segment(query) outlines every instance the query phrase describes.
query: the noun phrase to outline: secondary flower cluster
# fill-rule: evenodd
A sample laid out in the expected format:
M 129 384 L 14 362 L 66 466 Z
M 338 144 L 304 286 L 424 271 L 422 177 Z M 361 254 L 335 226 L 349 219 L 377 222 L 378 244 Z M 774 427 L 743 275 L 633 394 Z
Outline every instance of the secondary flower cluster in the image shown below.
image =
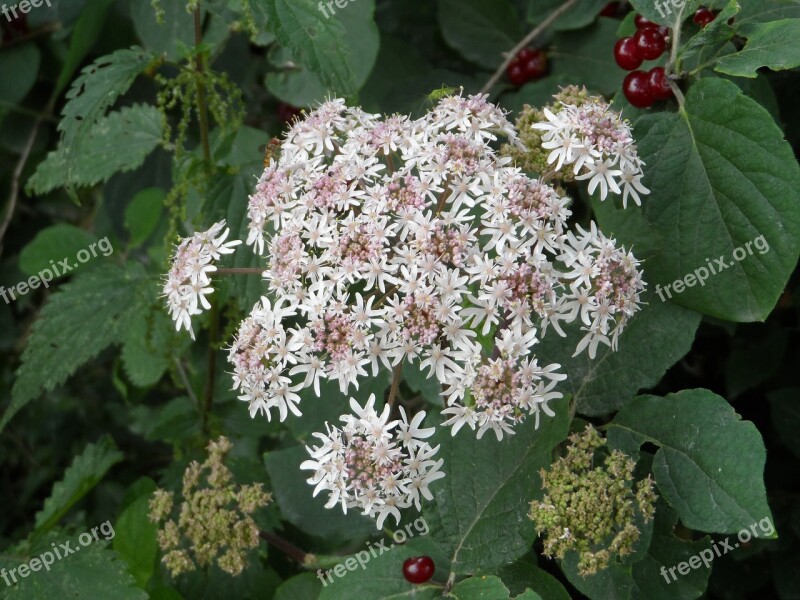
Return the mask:
M 433 435 L 435 428 L 419 429 L 426 412 L 418 412 L 409 423 L 404 410 L 400 406 L 401 420 L 389 421 L 390 407 L 386 404 L 379 415 L 374 408 L 374 393 L 363 408 L 354 399 L 350 402 L 354 415 L 342 415 L 343 427 L 327 425 L 327 434 L 313 433 L 323 445 L 308 449 L 312 459 L 302 463 L 300 468 L 316 471 L 307 482 L 315 486 L 314 496 L 324 489 L 329 492 L 327 509 L 340 504 L 345 514 L 348 508 L 360 508 L 363 514 L 377 519 L 377 528 L 381 529 L 387 516 L 392 515 L 400 523 L 400 510 L 414 505 L 421 510 L 421 497 L 432 500 L 428 484 L 445 476 L 440 470 L 443 460 L 433 460 L 440 447 L 432 448 L 425 439 Z

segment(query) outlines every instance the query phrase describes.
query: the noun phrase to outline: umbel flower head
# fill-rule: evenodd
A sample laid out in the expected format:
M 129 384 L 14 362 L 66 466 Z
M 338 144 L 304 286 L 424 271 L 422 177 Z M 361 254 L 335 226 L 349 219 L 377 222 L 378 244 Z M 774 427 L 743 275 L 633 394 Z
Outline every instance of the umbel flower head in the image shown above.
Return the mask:
M 544 553 L 548 556 L 563 559 L 567 551 L 573 550 L 579 553 L 578 570 L 582 576 L 594 574 L 610 565 L 613 559 L 630 554 L 641 533 L 636 523 L 636 517 L 648 522 L 654 517 L 656 496 L 651 476 L 638 482 L 634 481 L 635 460 L 618 450 L 603 454 L 607 442 L 590 424 L 584 432 L 572 434 L 566 455 L 555 461 L 549 471 L 541 470 L 542 487 L 546 493 L 543 500 L 531 502 L 530 518 L 535 522 L 537 533 L 544 537 Z
M 174 493 L 159 488 L 150 500 L 150 520 L 159 523 L 158 542 L 164 555 L 162 561 L 173 576 L 206 567 L 215 561 L 222 570 L 232 575 L 239 575 L 246 565 L 246 553 L 259 544 L 259 530 L 252 517 L 253 512 L 271 502 L 271 495 L 263 491 L 261 484 L 237 486 L 230 471 L 222 462 L 232 446 L 227 438 L 221 436 L 218 440 L 209 442 L 207 460 L 201 464 L 196 461 L 191 462 L 184 474 L 180 506 L 177 517 L 173 515 L 175 503 Z
M 528 415 L 552 414 L 547 402 L 562 395 L 554 387 L 563 377 L 557 364 L 539 364 L 531 349 L 549 330 L 565 336 L 563 325 L 579 319 L 585 335 L 576 348 L 594 357 L 599 344 L 616 345 L 617 337 L 638 307 L 642 282 L 636 259 L 594 228 L 568 234 L 569 199 L 549 185 L 527 176 L 491 146 L 501 135 L 515 145 L 518 136 L 502 110 L 487 102 L 486 96 L 450 96 L 418 120 L 399 115 L 384 118 L 331 99 L 294 124 L 283 139 L 279 159 L 270 161 L 250 197 L 248 245 L 268 257 L 264 275 L 268 292 L 241 324 L 229 354 L 240 399 L 248 403 L 251 415 L 278 413 L 281 420 L 300 412 L 301 390 L 311 387 L 318 396 L 322 379 L 337 381 L 343 394 L 359 386 L 359 380 L 406 361 L 416 363 L 440 384 L 453 432 L 466 424 L 480 434 L 491 429 L 499 439 Z M 491 390 L 496 382 L 515 382 Z
M 323 491 L 328 493 L 327 509 L 340 505 L 345 514 L 349 508 L 358 508 L 365 515 L 376 519 L 377 528 L 381 529 L 386 518 L 392 515 L 398 524 L 401 518 L 400 510 L 414 505 L 420 511 L 422 498 L 433 500 L 429 484 L 445 476 L 441 469 L 444 460 L 434 458 L 440 446 L 432 447 L 426 440 L 435 432 L 433 428 L 419 428 L 426 414 L 420 411 L 410 422 L 400 406 L 401 420 L 389 421 L 390 405 L 386 404 L 380 414 L 374 409 L 375 397 L 373 393 L 363 408 L 352 398 L 350 404 L 354 414 L 341 416 L 343 426 L 339 427 L 326 423 L 326 433 L 313 433 L 322 445 L 306 448 L 312 458 L 301 464 L 300 468 L 315 471 L 308 483 L 315 486 L 314 496 Z

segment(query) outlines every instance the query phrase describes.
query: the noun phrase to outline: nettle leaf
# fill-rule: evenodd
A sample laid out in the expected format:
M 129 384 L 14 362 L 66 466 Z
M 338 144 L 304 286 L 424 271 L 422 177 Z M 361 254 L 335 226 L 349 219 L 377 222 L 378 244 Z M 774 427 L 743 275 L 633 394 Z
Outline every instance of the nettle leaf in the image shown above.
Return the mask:
M 77 456 L 66 470 L 62 480 L 54 484 L 51 494 L 45 501 L 43 509 L 36 514 L 35 527 L 35 535 L 41 535 L 53 527 L 69 510 L 76 503 L 94 488 L 112 466 L 123 460 L 124 456 L 118 449 L 112 438 L 106 435 L 96 443 L 87 445 L 83 452 Z
M 64 598 L 79 600 L 95 600 L 107 598 L 117 600 L 148 600 L 149 594 L 136 586 L 135 578 L 128 572 L 126 563 L 118 558 L 117 552 L 107 549 L 107 543 L 101 533 L 99 542 L 94 540 L 87 546 L 80 545 L 79 536 L 71 536 L 61 529 L 47 533 L 30 545 L 24 542 L 10 552 L 15 557 L 0 559 L 0 564 L 6 569 L 14 568 L 35 558 L 39 559 L 43 553 L 53 552 L 53 548 L 68 543 L 74 552 L 53 562 L 49 569 L 43 569 L 41 563 L 38 570 L 23 578 L 17 575 L 17 584 L 12 587 L 0 586 L 0 598 L 7 600 L 38 600 Z M 17 558 L 23 553 L 24 558 Z
M 714 70 L 733 76 L 753 78 L 757 77 L 759 68 L 766 67 L 774 71 L 790 69 L 800 65 L 800 46 L 796 43 L 800 33 L 800 19 L 785 19 L 768 23 L 751 23 L 740 26 L 737 33 L 747 38 L 747 42 L 744 48 L 738 52 L 721 57 L 717 62 Z
M 511 598 L 509 590 L 497 576 L 481 576 L 479 577 L 471 577 L 456 584 L 446 597 L 458 600 L 510 600 Z M 521 594 L 514 597 L 516 600 L 542 600 L 540 596 L 531 590 L 527 590 Z
M 89 184 L 104 180 L 115 171 L 108 172 L 109 167 L 102 164 L 92 164 L 100 158 L 94 145 L 101 144 L 103 149 L 102 155 L 112 159 L 113 163 L 133 168 L 141 164 L 137 157 L 148 143 L 156 127 L 152 119 L 152 113 L 143 108 L 141 113 L 122 113 L 99 129 L 95 127 L 106 112 L 130 87 L 135 79 L 150 63 L 152 57 L 139 47 L 123 49 L 102 57 L 83 70 L 66 95 L 67 99 L 58 128 L 62 135 L 59 145 L 38 168 L 26 187 L 29 193 L 45 193 L 65 182 L 81 184 Z M 126 127 L 126 117 L 132 116 L 147 120 L 141 127 L 147 132 L 142 140 L 138 135 L 131 157 L 127 157 L 128 152 L 119 152 L 119 139 L 112 136 L 104 140 L 103 136 L 138 133 L 138 128 Z M 113 158 L 108 150 L 112 143 L 115 151 Z M 92 154 L 88 161 L 84 156 L 85 152 Z M 160 132 L 161 126 L 160 121 L 156 129 Z
M 644 304 L 639 312 L 630 322 L 620 337 L 617 352 L 606 346 L 599 347 L 595 359 L 590 359 L 587 352 L 573 357 L 576 344 L 581 337 L 580 324 L 576 323 L 565 329 L 567 337 L 562 339 L 554 331 L 544 337 L 534 350 L 542 364 L 559 363 L 568 377 L 557 389 L 573 394 L 579 413 L 589 416 L 598 416 L 614 412 L 633 399 L 639 390 L 655 386 L 667 370 L 690 350 L 702 316 L 697 313 L 661 300 L 651 291 L 642 296 Z M 653 344 L 655 338 L 659 343 Z
M 663 113 L 643 116 L 635 124 L 640 155 L 646 163 L 645 182 L 652 192 L 643 202 L 645 219 L 662 235 L 664 251 L 650 258 L 647 264 L 651 289 L 674 302 L 712 316 L 735 321 L 763 320 L 773 308 L 797 262 L 800 251 L 800 206 L 797 202 L 797 190 L 800 186 L 800 171 L 790 146 L 768 112 L 728 80 L 706 77 L 689 89 L 684 109 L 675 114 Z M 685 287 L 679 294 L 661 289 L 703 267 L 709 274 L 703 286 L 695 279 L 692 287 Z M 718 257 L 727 265 L 724 270 L 719 266 L 711 273 Z
M 121 342 L 130 320 L 141 308 L 141 292 L 150 282 L 140 264 L 131 262 L 124 267 L 109 263 L 79 274 L 52 297 L 42 310 L 25 349 L 12 392 L 12 401 L 0 422 L 0 431 L 16 413 L 45 390 L 51 390 L 62 383 L 80 367 L 113 343 Z
M 528 518 L 529 504 L 540 488 L 539 469 L 549 465 L 553 448 L 566 437 L 569 421 L 566 400 L 549 403 L 556 415 L 552 417 L 543 416 L 538 431 L 534 425 L 534 418 L 530 417 L 516 429 L 515 435 L 506 436 L 499 442 L 489 433 L 478 441 L 473 430 L 465 429 L 453 438 L 449 429 L 440 427 L 431 444 L 442 446 L 436 458 L 443 458 L 447 476 L 430 487 L 435 499 L 423 506 L 423 514 L 431 529 L 430 538 L 450 560 L 452 571 L 457 574 L 469 574 L 509 564 L 524 554 L 531 546 L 536 536 L 533 522 Z
M 134 170 L 142 165 L 147 156 L 161 144 L 163 132 L 161 114 L 156 107 L 148 105 L 135 105 L 110 114 L 100 119 L 82 139 L 80 153 L 73 154 L 63 142 L 58 149 L 49 153 L 47 159 L 40 164 L 28 183 L 28 187 L 36 194 L 43 194 L 64 185 L 90 186 L 107 180 L 116 173 Z M 120 139 L 125 141 L 124 151 L 120 151 Z
M 268 17 L 268 24 L 280 44 L 289 48 L 300 64 L 320 77 L 325 87 L 333 94 L 348 97 L 354 96 L 360 87 L 355 75 L 365 67 L 360 63 L 368 64 L 370 70 L 377 56 L 378 48 L 376 43 L 373 53 L 356 53 L 354 39 L 365 36 L 378 36 L 377 28 L 370 10 L 361 5 L 334 9 L 336 14 L 325 16 L 315 0 L 264 0 Z M 366 11 L 369 18 L 363 21 L 358 30 L 348 30 L 339 19 L 339 13 L 347 10 Z
M 520 25 L 520 16 L 514 6 L 507 0 L 437 0 L 438 19 L 445 42 L 471 61 L 488 69 L 493 69 L 500 65 L 506 53 L 514 47 L 524 35 Z
M 753 423 L 742 420 L 724 399 L 706 389 L 684 390 L 664 397 L 642 396 L 622 408 L 608 427 L 608 444 L 630 455 L 636 455 L 641 444 L 648 442 L 660 446 L 653 459 L 653 471 L 661 495 L 677 512 L 684 525 L 700 531 L 726 533 L 735 533 L 771 515 L 766 499 L 763 477 L 766 454 L 763 439 Z
M 402 567 L 405 560 L 410 557 L 420 555 L 416 549 L 405 545 L 393 545 L 388 551 L 380 552 L 376 551 L 377 557 L 370 556 L 364 569 L 357 562 L 352 570 L 341 568 L 338 573 L 345 573 L 340 576 L 334 572 L 324 579 L 324 586 L 318 600 L 351 600 L 358 598 L 373 600 L 434 600 L 442 597 L 443 584 L 430 582 L 418 586 L 405 580 L 402 573 Z M 433 581 L 441 579 L 438 569 Z

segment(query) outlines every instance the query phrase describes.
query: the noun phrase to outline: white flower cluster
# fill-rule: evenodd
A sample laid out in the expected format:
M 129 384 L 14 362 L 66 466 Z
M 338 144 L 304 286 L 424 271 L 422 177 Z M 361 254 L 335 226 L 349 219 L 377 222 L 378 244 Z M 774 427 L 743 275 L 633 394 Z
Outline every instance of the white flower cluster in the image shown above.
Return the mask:
M 641 205 L 640 194 L 647 195 L 650 191 L 641 183 L 643 162 L 639 157 L 629 124 L 600 97 L 593 97 L 589 101 L 578 106 L 567 104 L 556 114 L 547 108 L 542 109 L 548 121 L 534 124 L 532 128 L 544 131 L 542 138 L 542 147 L 552 151 L 548 157 L 548 164 L 556 163 L 554 169 L 559 172 L 564 166 L 572 165 L 577 180 L 589 180 L 589 194 L 599 187 L 601 200 L 605 200 L 609 192 L 622 195 L 623 207 L 627 207 L 629 195 L 637 205 Z
M 421 498 L 432 500 L 429 484 L 445 476 L 441 470 L 443 459 L 433 460 L 440 446 L 432 447 L 425 440 L 434 434 L 435 428 L 419 429 L 426 412 L 418 412 L 409 423 L 404 409 L 400 407 L 401 420 L 389 421 L 390 408 L 387 404 L 379 415 L 374 408 L 375 397 L 373 393 L 363 408 L 353 399 L 350 404 L 354 414 L 341 416 L 343 427 L 327 425 L 327 434 L 313 433 L 322 445 L 308 449 L 312 459 L 302 463 L 300 468 L 315 471 L 308 483 L 315 486 L 314 496 L 324 490 L 328 492 L 327 509 L 340 504 L 344 513 L 350 508 L 362 509 L 362 514 L 377 519 L 377 528 L 381 529 L 387 516 L 391 515 L 400 523 L 400 510 L 413 505 L 421 511 Z
M 215 224 L 205 232 L 196 233 L 191 237 L 183 239 L 177 246 L 173 254 L 171 267 L 163 287 L 163 295 L 167 297 L 168 314 L 176 321 L 176 329 L 186 328 L 194 338 L 191 322 L 191 317 L 202 313 L 201 307 L 207 310 L 211 308 L 206 296 L 213 292 L 209 273 L 216 271 L 216 267 L 212 262 L 220 259 L 221 255 L 233 253 L 236 246 L 242 243 L 237 240 L 226 242 L 229 233 L 224 220 Z
M 551 414 L 547 402 L 562 395 L 553 388 L 564 377 L 555 365 L 540 366 L 530 350 L 549 327 L 563 335 L 562 323 L 582 319 L 585 335 L 578 348 L 588 347 L 592 358 L 599 343 L 611 344 L 636 309 L 642 283 L 636 261 L 592 229 L 576 235 L 567 232 L 568 199 L 549 186 L 526 176 L 489 146 L 499 133 L 514 142 L 516 133 L 502 111 L 479 96 L 447 98 L 420 120 L 397 115 L 386 119 L 346 106 L 340 99 L 327 102 L 292 127 L 283 143 L 280 159 L 269 164 L 250 199 L 248 244 L 270 257 L 265 275 L 272 300 L 263 299 L 242 324 L 230 351 L 235 385 L 252 414 L 278 412 L 281 419 L 299 411 L 300 391 L 311 386 L 318 395 L 321 378 L 337 381 L 343 394 L 359 385 L 359 379 L 407 361 L 416 362 L 442 385 L 449 425 L 494 431 L 499 440 L 527 415 Z

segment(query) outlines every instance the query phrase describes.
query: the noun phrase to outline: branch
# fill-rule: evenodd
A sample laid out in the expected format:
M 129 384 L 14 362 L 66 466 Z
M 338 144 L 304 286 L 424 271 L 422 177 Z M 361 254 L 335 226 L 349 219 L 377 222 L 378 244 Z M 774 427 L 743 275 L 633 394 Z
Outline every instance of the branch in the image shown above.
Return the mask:
M 576 4 L 578 0 L 567 0 L 563 5 L 554 11 L 541 23 L 520 41 L 507 55 L 504 61 L 484 86 L 481 90 L 481 93 L 487 93 L 499 80 L 518 52 L 527 46 L 561 16 Z
M 261 530 L 259 533 L 259 537 L 264 540 L 270 545 L 276 548 L 301 565 L 306 566 L 312 562 L 313 556 L 305 552 L 288 541 L 275 534 Z
M 399 388 L 400 381 L 402 376 L 402 360 L 395 368 L 393 374 L 393 378 L 391 387 L 387 403 L 391 407 L 392 407 Z

